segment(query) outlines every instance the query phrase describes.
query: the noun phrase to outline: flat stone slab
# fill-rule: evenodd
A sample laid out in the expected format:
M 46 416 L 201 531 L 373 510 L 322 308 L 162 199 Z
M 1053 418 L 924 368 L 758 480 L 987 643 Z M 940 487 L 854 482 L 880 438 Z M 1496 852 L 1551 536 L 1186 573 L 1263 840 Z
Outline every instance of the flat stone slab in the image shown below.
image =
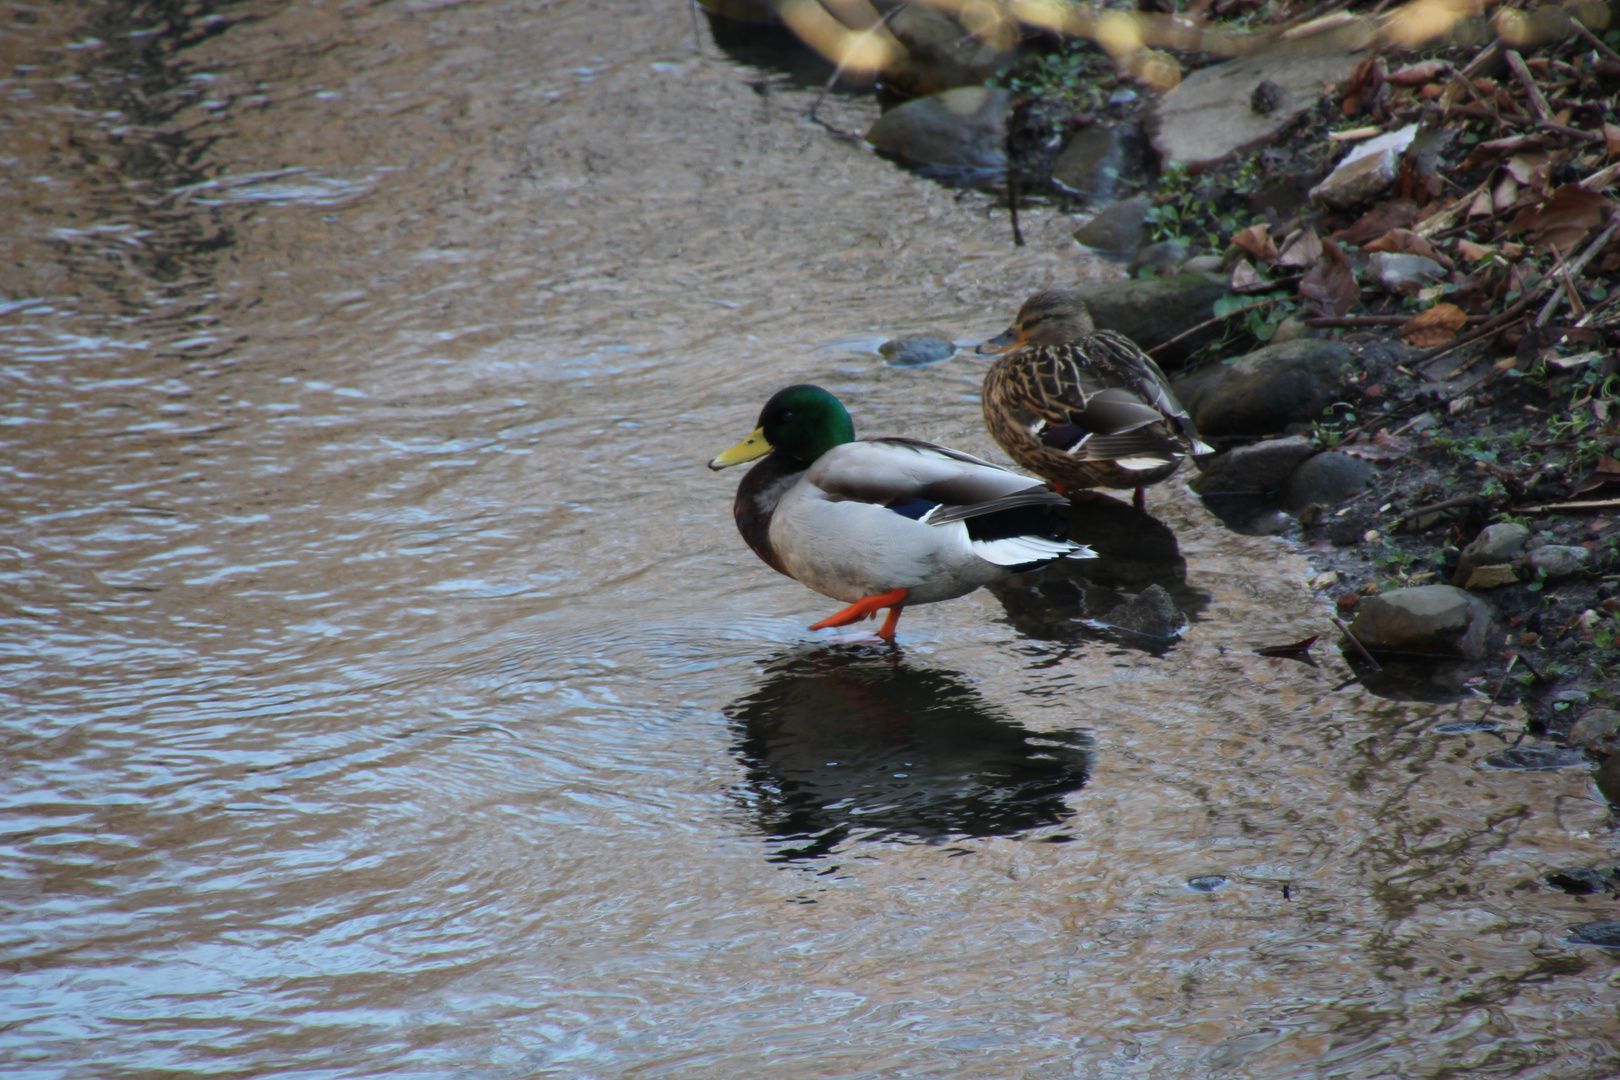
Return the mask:
M 1362 55 L 1333 50 L 1310 52 L 1268 53 L 1233 60 L 1196 71 L 1154 105 L 1147 122 L 1150 141 L 1165 162 L 1205 167 L 1271 138 L 1316 104 L 1325 88 L 1341 83 L 1360 60 Z M 1256 89 L 1266 82 L 1277 88 L 1264 94 L 1271 109 L 1263 113 L 1254 108 Z

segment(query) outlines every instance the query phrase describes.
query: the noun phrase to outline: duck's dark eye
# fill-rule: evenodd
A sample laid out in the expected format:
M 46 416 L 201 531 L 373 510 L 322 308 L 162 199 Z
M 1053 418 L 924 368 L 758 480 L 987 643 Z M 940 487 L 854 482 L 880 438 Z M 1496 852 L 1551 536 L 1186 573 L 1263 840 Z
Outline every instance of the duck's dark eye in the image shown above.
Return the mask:
M 784 422 L 793 420 L 794 414 L 792 411 L 787 411 L 782 414 L 781 418 Z

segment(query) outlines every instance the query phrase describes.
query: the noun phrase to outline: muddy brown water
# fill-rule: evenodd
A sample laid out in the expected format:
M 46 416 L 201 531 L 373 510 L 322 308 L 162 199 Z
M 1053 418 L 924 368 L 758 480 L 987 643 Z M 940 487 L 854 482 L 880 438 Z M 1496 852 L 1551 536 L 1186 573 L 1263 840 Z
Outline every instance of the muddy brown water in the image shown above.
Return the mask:
M 1279 540 L 1231 535 L 1173 482 L 1148 503 L 1174 540 L 1146 570 L 1119 550 L 1091 578 L 1124 591 L 1161 579 L 1196 616 L 1183 643 L 1149 652 L 1066 619 L 1074 576 L 909 611 L 898 656 L 806 632 L 832 604 L 764 568 L 733 533 L 728 506 L 736 477 L 703 468 L 787 381 L 820 381 L 845 397 L 864 431 L 912 434 L 994 454 L 977 416 L 977 357 L 907 371 L 883 366 L 870 347 L 901 332 L 992 333 L 1033 287 L 1118 273 L 1080 260 L 1061 216 L 1036 214 L 1016 251 L 1001 213 L 900 172 L 801 118 L 811 96 L 728 59 L 675 3 L 152 3 L 12 3 L 5 32 L 3 233 L 0 626 L 4 663 L 0 1065 L 7 1077 L 1152 1077 L 1613 1076 L 1618 1055 L 1616 958 L 1566 942 L 1567 927 L 1616 910 L 1539 884 L 1551 867 L 1613 862 L 1607 815 L 1583 771 L 1493 772 L 1494 733 L 1437 733 L 1481 705 L 1386 701 L 1353 685 L 1331 650 L 1315 668 L 1248 651 L 1332 631 L 1303 561 Z M 872 105 L 847 97 L 827 115 L 859 128 Z

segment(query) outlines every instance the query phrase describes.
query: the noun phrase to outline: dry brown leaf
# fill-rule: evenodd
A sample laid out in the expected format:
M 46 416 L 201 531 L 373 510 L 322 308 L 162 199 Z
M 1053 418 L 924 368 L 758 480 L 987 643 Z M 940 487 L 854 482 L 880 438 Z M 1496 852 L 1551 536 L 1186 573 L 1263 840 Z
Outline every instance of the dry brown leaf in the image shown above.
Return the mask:
M 1426 348 L 1446 344 L 1454 339 L 1467 322 L 1466 313 L 1460 308 L 1450 303 L 1441 302 L 1408 321 L 1400 330 L 1400 337 L 1415 347 Z
M 1267 281 L 1246 259 L 1240 261 L 1234 266 L 1230 281 L 1230 288 L 1235 292 L 1242 293 L 1265 287 Z
M 1370 211 L 1352 225 L 1333 234 L 1334 239 L 1347 244 L 1360 244 L 1382 235 L 1393 228 L 1404 228 L 1417 221 L 1418 207 L 1409 200 L 1395 199 L 1386 202 Z
M 1458 241 L 1458 251 L 1467 262 L 1477 262 L 1494 253 L 1497 249 L 1492 246 L 1478 244 L 1465 239 Z
M 1441 77 L 1451 69 L 1450 62 L 1443 60 L 1430 60 L 1408 65 L 1385 76 L 1388 82 L 1402 86 L 1418 86 Z
M 1268 224 L 1259 223 L 1233 236 L 1232 242 L 1257 260 L 1268 261 L 1276 259 L 1278 254 L 1277 249 L 1271 238 Z
M 1518 200 L 1519 192 L 1519 182 L 1509 173 L 1501 178 L 1493 190 L 1491 196 L 1493 212 L 1500 212 L 1510 207 Z
M 1531 242 L 1539 249 L 1568 253 L 1594 228 L 1603 222 L 1605 208 L 1611 206 L 1601 194 L 1585 190 L 1577 185 L 1562 185 L 1540 207 L 1528 207 L 1520 211 L 1509 226 L 1509 232 L 1527 231 L 1531 233 Z
M 1278 259 L 1279 265 L 1302 268 L 1313 266 L 1322 254 L 1322 241 L 1314 229 L 1307 228 L 1296 232 L 1286 238 Z
M 1620 156 L 1620 125 L 1605 123 L 1602 126 L 1602 131 L 1605 141 L 1608 155 L 1612 157 Z
M 1492 199 L 1489 193 L 1482 190 L 1474 199 L 1467 213 L 1468 218 L 1493 215 Z
M 1521 185 L 1544 193 L 1551 166 L 1549 156 L 1542 151 L 1515 153 L 1502 165 L 1511 176 Z
M 1452 260 L 1440 252 L 1426 239 L 1407 229 L 1392 229 L 1381 237 L 1363 246 L 1363 251 L 1395 254 L 1404 253 L 1418 255 L 1432 259 L 1449 269 L 1453 267 Z
M 1354 273 L 1347 264 L 1340 246 L 1330 238 L 1323 238 L 1323 255 L 1314 267 L 1306 273 L 1299 287 L 1299 293 L 1306 301 L 1308 306 L 1322 316 L 1337 317 L 1345 315 L 1359 302 L 1359 289 Z

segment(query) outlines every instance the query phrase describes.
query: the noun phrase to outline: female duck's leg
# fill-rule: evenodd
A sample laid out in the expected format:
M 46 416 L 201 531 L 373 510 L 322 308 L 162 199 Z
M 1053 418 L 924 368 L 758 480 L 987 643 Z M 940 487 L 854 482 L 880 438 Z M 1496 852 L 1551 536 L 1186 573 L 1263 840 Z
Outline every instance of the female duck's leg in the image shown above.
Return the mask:
M 893 633 L 893 624 L 898 618 L 898 607 L 908 595 L 908 588 L 898 588 L 886 593 L 865 597 L 839 612 L 809 627 L 812 631 L 849 624 L 874 615 L 881 608 L 891 608 L 889 620 L 885 622 L 884 629 L 889 631 L 889 638 Z

